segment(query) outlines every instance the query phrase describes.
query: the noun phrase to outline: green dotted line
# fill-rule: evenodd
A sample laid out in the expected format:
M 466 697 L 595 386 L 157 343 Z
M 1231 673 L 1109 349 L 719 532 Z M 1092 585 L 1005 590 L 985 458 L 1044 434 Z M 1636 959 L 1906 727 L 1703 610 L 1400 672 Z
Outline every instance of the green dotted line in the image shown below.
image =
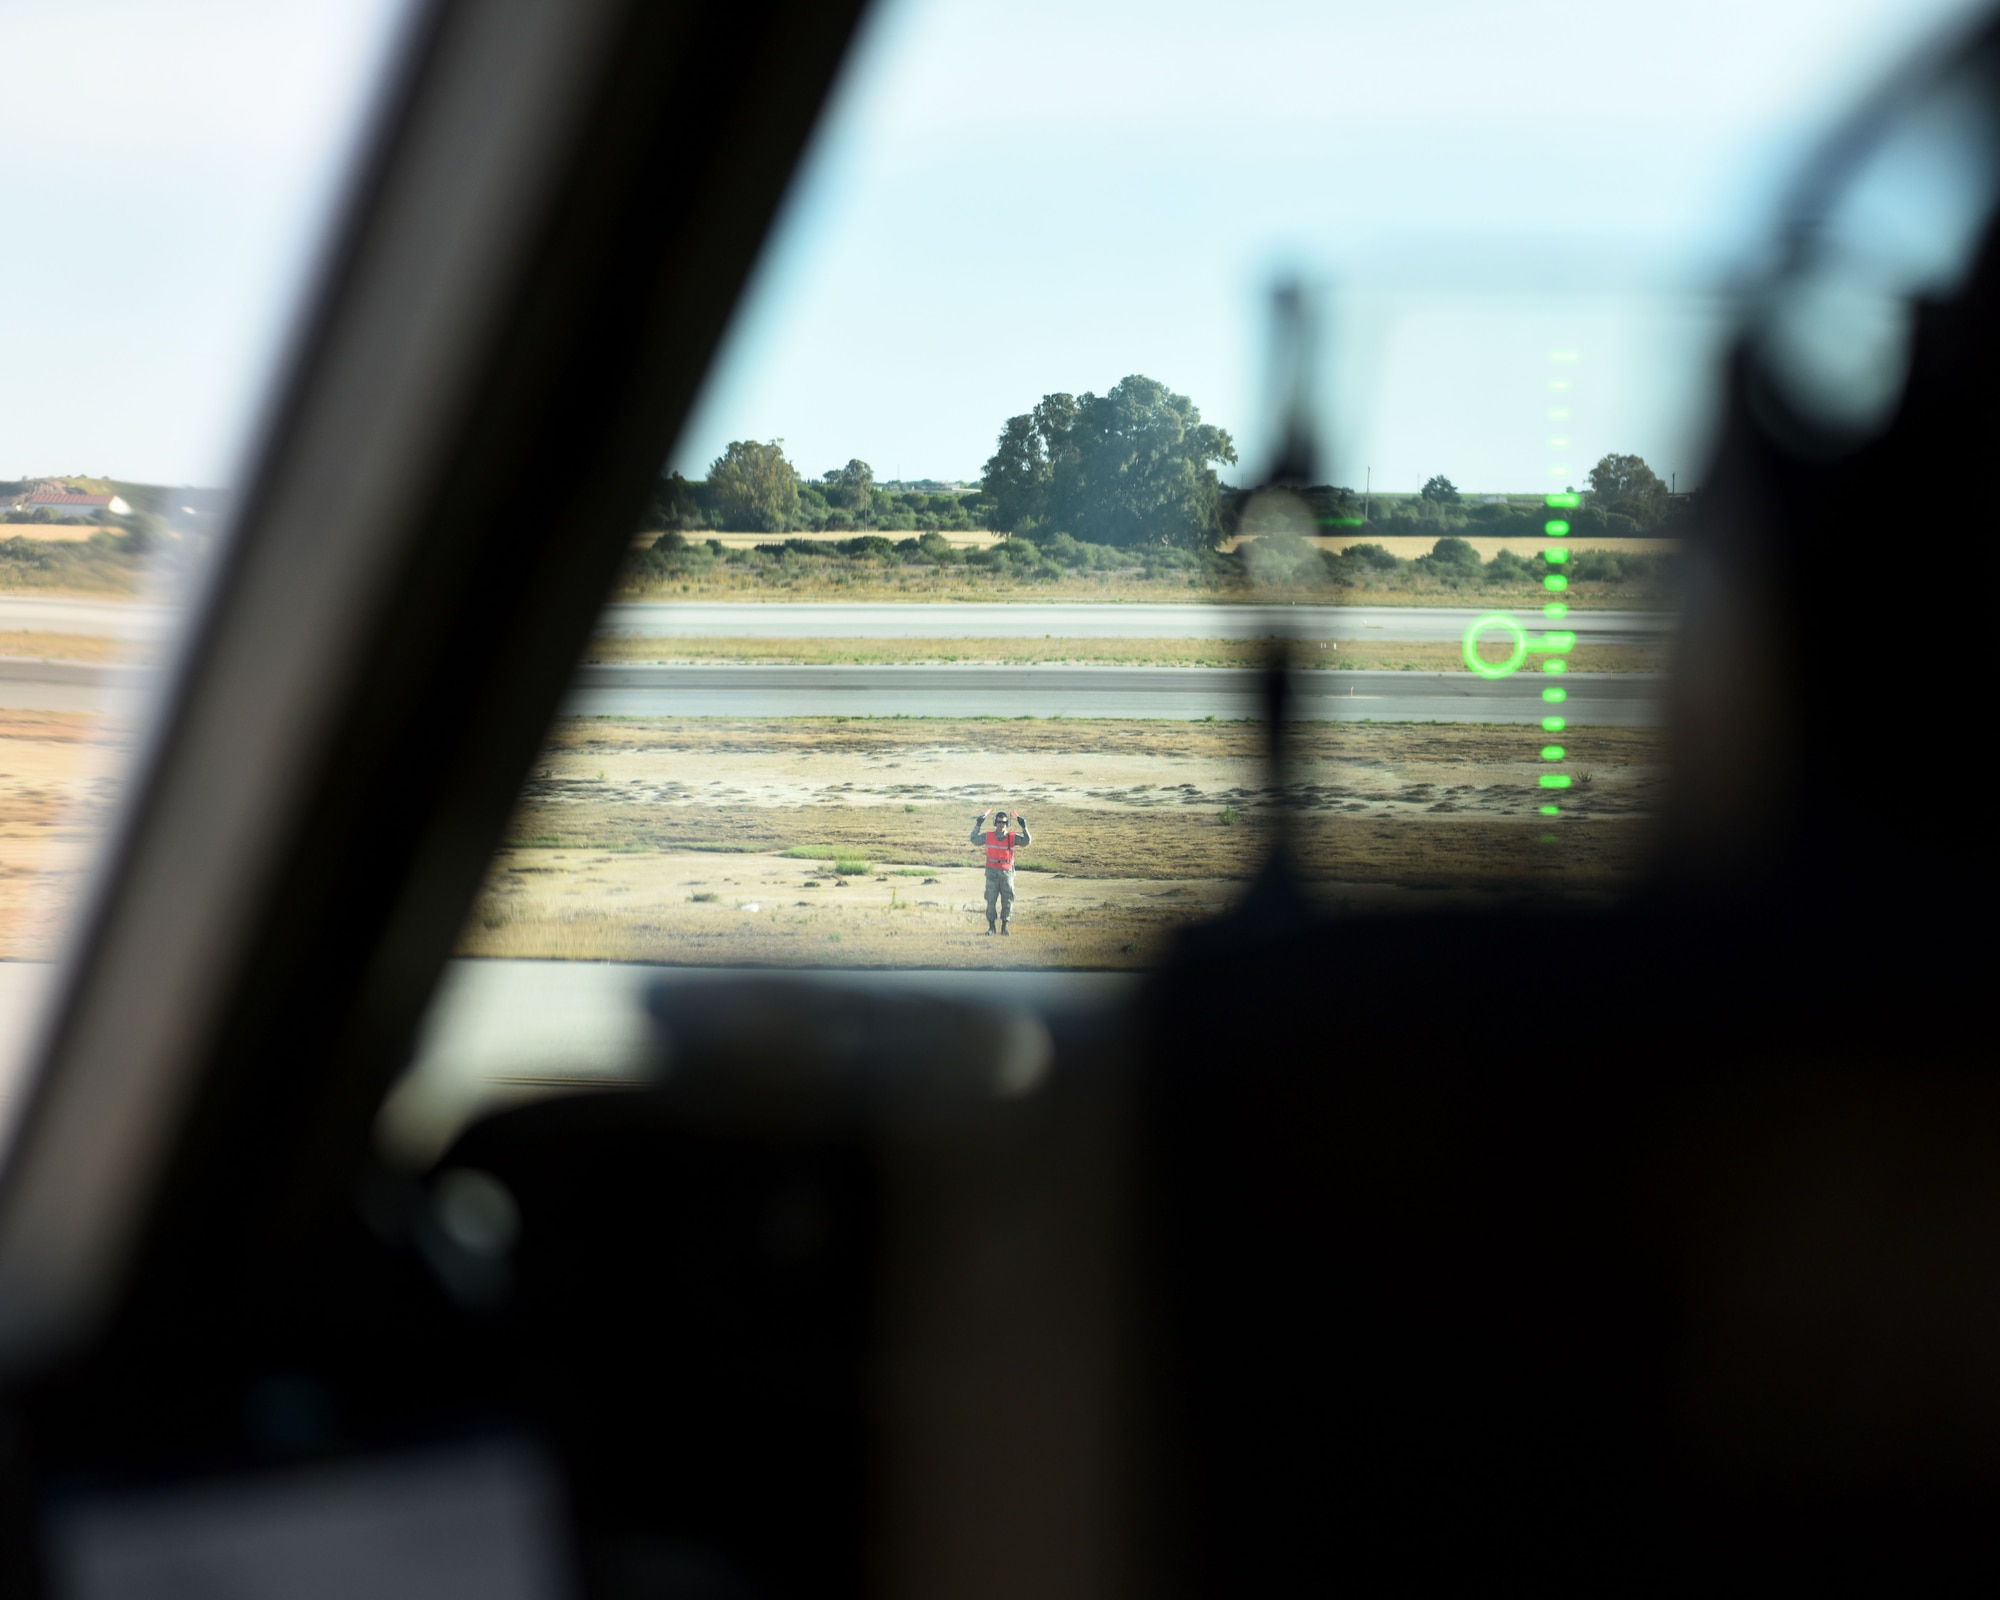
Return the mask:
M 1569 607 L 1563 597 L 1570 581 L 1564 569 L 1569 559 L 1569 549 L 1558 542 L 1544 548 L 1543 557 L 1549 569 L 1542 582 L 1549 597 L 1542 610 L 1551 623 L 1566 619 Z M 1549 421 L 1565 435 L 1549 437 L 1550 449 L 1569 447 L 1567 432 L 1570 415 L 1569 382 L 1565 376 L 1551 377 Z M 1552 541 L 1567 539 L 1571 525 L 1559 513 L 1578 507 L 1582 498 L 1572 491 L 1545 494 L 1545 507 L 1556 514 L 1545 520 L 1544 532 Z M 1540 725 L 1544 734 L 1562 734 L 1567 722 L 1559 709 L 1567 700 L 1567 689 L 1559 684 L 1547 684 L 1541 694 L 1547 710 Z M 1539 775 L 1538 788 L 1549 792 L 1538 810 L 1547 818 L 1562 815 L 1557 796 L 1572 785 L 1569 773 L 1550 771 Z M 1548 654 L 1542 665 L 1545 674 L 1562 674 L 1567 670 L 1566 653 L 1574 643 L 1574 632 L 1559 633 L 1564 647 Z M 1562 763 L 1568 753 L 1560 743 L 1548 743 L 1540 749 L 1543 763 Z M 1579 357 L 1575 351 L 1552 351 L 1550 361 L 1560 366 L 1574 364 Z M 1560 464 L 1550 466 L 1551 476 L 1568 477 L 1570 468 Z
M 1544 560 L 1553 569 L 1543 578 L 1544 589 L 1553 597 L 1543 605 L 1544 615 L 1554 622 L 1567 618 L 1568 605 L 1558 597 L 1568 589 L 1568 577 L 1560 570 L 1569 560 L 1569 549 L 1554 543 L 1543 551 Z M 1564 643 L 1561 651 L 1550 654 L 1543 664 L 1544 673 L 1560 674 L 1568 670 L 1564 657 L 1575 642 L 1574 632 L 1565 631 L 1557 635 Z M 1545 496 L 1545 506 L 1554 512 L 1578 507 L 1581 497 L 1574 493 L 1553 493 Z M 1573 779 L 1567 773 L 1547 772 L 1540 775 L 1539 788 L 1558 792 L 1570 788 Z M 1559 516 L 1546 519 L 1543 533 L 1553 540 L 1566 539 L 1571 531 L 1569 522 Z M 1554 708 L 1567 701 L 1566 687 L 1551 683 L 1541 691 L 1544 703 Z M 1557 735 L 1566 728 L 1566 719 L 1560 712 L 1551 710 L 1541 721 L 1543 732 Z M 1565 760 L 1566 752 L 1561 744 L 1547 744 L 1540 751 L 1542 761 L 1556 764 Z M 1539 807 L 1541 814 L 1554 817 L 1561 814 L 1561 807 L 1552 796 Z
M 1461 643 L 1467 668 L 1489 679 L 1503 678 L 1522 668 L 1530 654 L 1541 655 L 1542 673 L 1556 677 L 1568 671 L 1567 657 L 1577 640 L 1573 630 L 1549 628 L 1534 636 L 1506 613 L 1489 613 L 1473 620 Z M 1566 620 L 1569 608 L 1561 597 L 1567 590 L 1568 547 L 1553 542 L 1541 552 L 1549 570 L 1542 582 L 1549 597 L 1542 609 L 1547 622 Z M 1559 735 L 1566 730 L 1567 720 L 1559 709 L 1567 700 L 1567 689 L 1560 683 L 1547 683 L 1540 692 L 1547 710 L 1540 723 L 1544 735 Z M 1537 787 L 1549 792 L 1539 807 L 1539 813 L 1550 818 L 1563 814 L 1558 795 L 1572 786 L 1573 777 L 1567 772 L 1549 771 L 1539 774 Z M 1505 659 L 1492 662 L 1482 659 L 1477 646 L 1487 632 L 1501 632 L 1510 644 Z M 1553 513 L 1580 506 L 1581 496 L 1571 491 L 1545 494 L 1545 507 Z M 1571 531 L 1570 522 L 1558 515 L 1545 519 L 1544 533 L 1552 542 L 1566 539 Z M 1539 750 L 1540 761 L 1553 765 L 1567 761 L 1567 749 L 1560 743 L 1546 743 Z

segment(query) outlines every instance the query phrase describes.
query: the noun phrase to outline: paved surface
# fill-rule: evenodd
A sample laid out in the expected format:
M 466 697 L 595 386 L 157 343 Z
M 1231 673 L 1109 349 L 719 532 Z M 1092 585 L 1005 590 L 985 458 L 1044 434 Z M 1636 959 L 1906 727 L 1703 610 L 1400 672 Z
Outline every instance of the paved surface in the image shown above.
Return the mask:
M 38 660 L 0 657 L 0 708 L 19 710 L 99 712 L 122 716 L 144 714 L 159 683 L 157 671 L 141 666 Z
M 1009 603 L 819 603 L 773 602 L 713 603 L 620 602 L 605 608 L 600 631 L 646 637 L 1075 638 L 1258 638 L 1280 633 L 1314 641 L 1438 642 L 1460 640 L 1473 619 L 1493 609 L 1182 604 Z M 1672 613 L 1575 610 L 1562 623 L 1586 642 L 1628 642 L 1666 637 L 1675 622 Z M 1536 612 L 1516 611 L 1516 619 L 1531 630 L 1549 626 Z
M 1254 669 L 1073 666 L 885 666 L 591 665 L 579 669 L 565 710 L 569 715 L 635 717 L 835 716 L 1153 718 L 1170 720 L 1235 719 L 1259 714 L 1259 675 Z M 1559 679 L 1528 670 L 1494 681 L 1463 673 L 1313 671 L 1300 674 L 1296 715 L 1307 720 L 1538 723 L 1549 710 L 1540 697 L 1543 686 L 1561 682 L 1568 696 L 1562 712 L 1572 724 L 1651 725 L 1661 720 L 1664 678 L 1645 674 L 1569 674 Z M 157 675 L 144 668 L 0 659 L 0 708 L 143 714 Z
M 1075 638 L 1257 638 L 1281 632 L 1313 641 L 1435 642 L 1461 639 L 1469 622 L 1486 611 L 1468 608 L 1066 603 L 821 603 L 767 602 L 716 603 L 620 602 L 606 606 L 599 626 L 606 632 L 652 637 Z M 141 640 L 167 638 L 179 622 L 179 611 L 159 604 L 0 594 L 0 630 L 55 632 Z M 1666 636 L 1675 622 L 1671 613 L 1576 610 L 1564 622 L 1585 642 L 1628 641 Z M 1531 629 L 1547 625 L 1538 616 L 1518 611 L 1517 618 Z
M 1093 718 L 1230 719 L 1256 715 L 1260 675 L 1254 669 L 1039 666 L 840 667 L 626 666 L 583 667 L 566 708 L 574 716 L 1025 716 Z M 1308 720 L 1538 722 L 1553 709 L 1540 698 L 1543 686 L 1560 683 L 1569 695 L 1561 713 L 1578 724 L 1651 724 L 1662 720 L 1663 677 L 1635 674 L 1568 674 L 1559 678 L 1526 671 L 1493 681 L 1465 673 L 1346 672 L 1310 671 L 1299 675 L 1298 716 Z
M 167 637 L 178 627 L 182 613 L 176 608 L 147 603 L 9 594 L 0 596 L 0 630 L 47 632 L 150 641 Z

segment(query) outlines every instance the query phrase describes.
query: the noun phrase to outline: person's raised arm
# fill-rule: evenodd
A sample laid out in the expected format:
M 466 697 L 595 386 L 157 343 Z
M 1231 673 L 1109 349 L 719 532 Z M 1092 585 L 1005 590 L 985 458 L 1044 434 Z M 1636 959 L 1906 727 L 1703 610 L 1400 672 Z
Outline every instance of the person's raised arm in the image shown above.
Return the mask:
M 1032 836 L 1024 816 L 1017 812 L 1013 820 L 1015 830 L 1018 836 L 1018 843 L 1024 846 L 1032 843 Z
M 971 835 L 971 842 L 975 845 L 983 844 L 987 820 L 991 812 L 983 811 L 976 820 Z

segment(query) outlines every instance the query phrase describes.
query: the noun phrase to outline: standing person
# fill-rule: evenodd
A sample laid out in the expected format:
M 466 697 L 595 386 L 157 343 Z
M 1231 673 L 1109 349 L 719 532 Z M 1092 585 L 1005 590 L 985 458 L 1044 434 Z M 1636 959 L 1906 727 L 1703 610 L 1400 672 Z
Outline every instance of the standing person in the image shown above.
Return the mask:
M 1003 808 L 994 813 L 982 811 L 971 834 L 971 842 L 985 850 L 985 901 L 989 935 L 994 933 L 997 907 L 999 933 L 1006 935 L 1015 897 L 1013 851 L 1032 842 L 1024 816 L 1015 814 L 1011 827 L 1009 813 Z M 986 824 L 989 814 L 994 817 L 994 828 L 989 831 Z

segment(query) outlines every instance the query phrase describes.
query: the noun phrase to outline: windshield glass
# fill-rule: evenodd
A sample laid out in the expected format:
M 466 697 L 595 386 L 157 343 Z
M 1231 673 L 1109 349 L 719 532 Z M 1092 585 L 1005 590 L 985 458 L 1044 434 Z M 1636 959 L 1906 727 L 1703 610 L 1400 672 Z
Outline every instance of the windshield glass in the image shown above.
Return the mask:
M 79 908 L 203 572 L 228 531 L 230 499 L 287 331 L 405 9 L 404 0 L 306 0 L 277 7 L 237 0 L 26 0 L 1 8 L 0 181 L 10 220 L 0 259 L 0 345 L 9 378 L 0 387 L 0 1134 L 4 1134 L 41 1001 Z
M 1665 772 L 1663 709 L 1683 542 L 1701 514 L 1701 473 L 1739 284 L 1766 250 L 1788 176 L 1877 72 L 1964 9 L 1958 3 L 1510 3 L 1002 6 L 894 0 L 874 15 L 644 524 L 469 921 L 425 1046 L 441 1074 L 525 1084 L 553 1062 L 613 1075 L 639 1025 L 616 1006 L 649 985 L 769 965 L 999 992 L 1093 992 L 1152 963 L 1178 929 L 1240 897 L 1282 833 L 1318 895 L 1356 913 L 1529 895 L 1605 898 L 1644 876 Z M 1295 664 L 1290 742 L 1278 762 L 1260 683 L 1277 640 Z

